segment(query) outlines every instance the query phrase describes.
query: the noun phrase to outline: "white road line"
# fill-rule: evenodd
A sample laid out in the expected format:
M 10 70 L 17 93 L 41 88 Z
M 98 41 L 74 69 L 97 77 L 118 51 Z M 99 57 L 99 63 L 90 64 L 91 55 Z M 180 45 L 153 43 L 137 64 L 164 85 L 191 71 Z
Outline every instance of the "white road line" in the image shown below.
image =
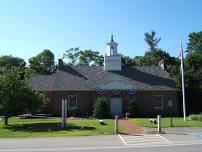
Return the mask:
M 159 137 L 155 135 L 154 137 L 145 137 L 147 136 L 140 138 L 131 137 L 133 138 L 127 138 L 121 137 L 125 140 L 134 140 L 134 139 L 138 140 L 151 139 L 149 140 L 156 139 L 161 139 L 162 141 L 162 138 L 159 138 Z
M 165 140 L 170 143 L 174 143 L 173 142 L 160 135 L 159 134 L 155 134 L 158 136 L 164 140 Z
M 121 137 L 126 138 L 137 138 L 150 137 L 156 137 L 156 135 L 140 135 L 142 136 L 138 135 L 137 136 L 135 135 L 124 135 Z
M 126 136 L 128 135 L 122 135 L 124 136 L 119 135 L 119 136 L 121 140 L 124 144 L 125 146 L 144 145 L 158 145 L 162 144 L 163 145 L 168 144 L 172 144 L 172 142 L 161 136 L 157 134 L 153 134 L 155 135 L 146 135 L 136 136 L 130 135 Z
M 137 141 L 141 142 L 148 141 L 162 141 L 162 139 L 157 138 L 154 138 L 150 139 L 137 139 L 139 140 L 135 139 L 128 139 L 123 141 L 127 141 L 125 142 Z
M 163 141 L 160 139 L 150 140 L 144 139 L 146 140 L 132 140 L 125 142 L 128 143 L 135 143 L 148 142 L 166 142 L 168 141 Z
M 121 140 L 125 146 L 127 145 L 125 141 L 123 139 L 121 135 L 118 135 L 118 136 Z

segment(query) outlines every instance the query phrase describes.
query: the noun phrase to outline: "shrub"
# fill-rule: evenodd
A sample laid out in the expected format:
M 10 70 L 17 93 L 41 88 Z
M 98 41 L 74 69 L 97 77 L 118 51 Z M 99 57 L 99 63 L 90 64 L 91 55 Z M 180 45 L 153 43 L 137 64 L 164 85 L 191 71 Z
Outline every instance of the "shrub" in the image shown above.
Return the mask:
M 189 116 L 190 121 L 191 120 L 202 121 L 202 113 L 198 114 L 193 114 Z
M 98 97 L 95 102 L 93 110 L 93 117 L 96 118 L 100 119 L 104 118 L 108 118 L 109 116 L 109 112 L 108 99 L 105 97 Z
M 129 99 L 128 104 L 128 109 L 129 117 L 134 117 L 138 115 L 138 110 L 137 101 L 136 103 L 135 99 Z

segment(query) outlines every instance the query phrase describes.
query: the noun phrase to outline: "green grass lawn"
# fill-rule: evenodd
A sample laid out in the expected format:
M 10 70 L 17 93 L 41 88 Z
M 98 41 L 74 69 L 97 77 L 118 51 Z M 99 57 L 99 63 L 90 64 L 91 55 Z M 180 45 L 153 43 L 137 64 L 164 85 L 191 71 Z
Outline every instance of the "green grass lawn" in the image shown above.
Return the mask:
M 13 118 L 9 118 L 9 124 L 8 126 L 4 126 L 2 119 L 0 122 L 0 137 L 51 137 L 57 137 L 72 136 L 93 135 L 114 134 L 114 120 L 112 119 L 104 119 L 105 125 L 100 125 L 100 124 L 97 119 L 74 119 L 72 118 L 67 120 L 68 124 L 68 128 L 64 130 L 61 129 L 61 118 L 49 118 L 21 119 L 18 117 L 11 117 Z
M 202 121 L 198 121 L 190 120 L 184 121 L 183 118 L 175 117 L 173 119 L 173 127 L 202 127 Z M 137 124 L 138 125 L 142 127 L 146 127 L 153 128 L 157 127 L 157 124 L 154 124 L 150 123 L 149 119 L 151 118 L 132 118 L 128 120 L 130 121 Z M 171 127 L 171 123 L 170 118 L 163 118 L 161 119 L 162 127 Z

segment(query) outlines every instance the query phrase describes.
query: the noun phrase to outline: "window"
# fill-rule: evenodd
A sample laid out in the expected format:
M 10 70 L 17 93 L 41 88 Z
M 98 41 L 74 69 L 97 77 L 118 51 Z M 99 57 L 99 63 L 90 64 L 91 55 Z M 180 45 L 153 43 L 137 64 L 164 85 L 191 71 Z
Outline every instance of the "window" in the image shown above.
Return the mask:
M 171 107 L 173 106 L 173 101 L 172 100 L 168 100 L 168 106 Z
M 77 96 L 75 95 L 70 95 L 68 98 L 68 109 L 77 109 Z
M 163 96 L 161 95 L 156 95 L 155 97 L 154 104 L 154 108 L 157 109 L 163 109 Z

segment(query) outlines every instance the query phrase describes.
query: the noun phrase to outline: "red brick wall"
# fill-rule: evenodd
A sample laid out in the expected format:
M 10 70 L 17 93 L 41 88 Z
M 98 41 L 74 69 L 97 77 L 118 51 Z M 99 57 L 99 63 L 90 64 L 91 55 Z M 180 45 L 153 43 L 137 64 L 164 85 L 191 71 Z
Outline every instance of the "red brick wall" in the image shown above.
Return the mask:
M 69 111 L 69 114 L 77 115 L 81 115 L 85 116 L 89 115 L 94 103 L 95 99 L 99 96 L 116 97 L 122 97 L 123 103 L 123 113 L 127 112 L 127 108 L 128 102 L 130 96 L 134 96 L 139 108 L 140 114 L 142 116 L 149 116 L 159 114 L 164 114 L 169 115 L 170 113 L 174 114 L 178 114 L 177 91 L 138 91 L 133 95 L 129 95 L 128 92 L 123 92 L 123 90 L 120 94 L 116 95 L 115 95 L 110 92 L 105 93 L 104 95 L 100 95 L 98 94 L 94 91 L 90 92 L 91 91 L 84 91 L 80 92 L 74 91 L 69 92 L 65 91 L 55 91 L 53 92 L 45 92 L 45 93 L 48 97 L 50 100 L 45 109 L 46 114 L 47 113 L 51 113 L 55 115 L 60 115 L 61 113 L 61 100 L 64 99 L 68 99 L 68 95 L 77 95 L 77 108 L 78 109 Z M 157 95 L 163 95 L 163 99 L 164 105 L 163 109 L 159 110 L 155 109 L 154 106 L 154 96 Z M 172 108 L 168 107 L 168 100 L 172 100 L 173 102 L 173 106 Z

